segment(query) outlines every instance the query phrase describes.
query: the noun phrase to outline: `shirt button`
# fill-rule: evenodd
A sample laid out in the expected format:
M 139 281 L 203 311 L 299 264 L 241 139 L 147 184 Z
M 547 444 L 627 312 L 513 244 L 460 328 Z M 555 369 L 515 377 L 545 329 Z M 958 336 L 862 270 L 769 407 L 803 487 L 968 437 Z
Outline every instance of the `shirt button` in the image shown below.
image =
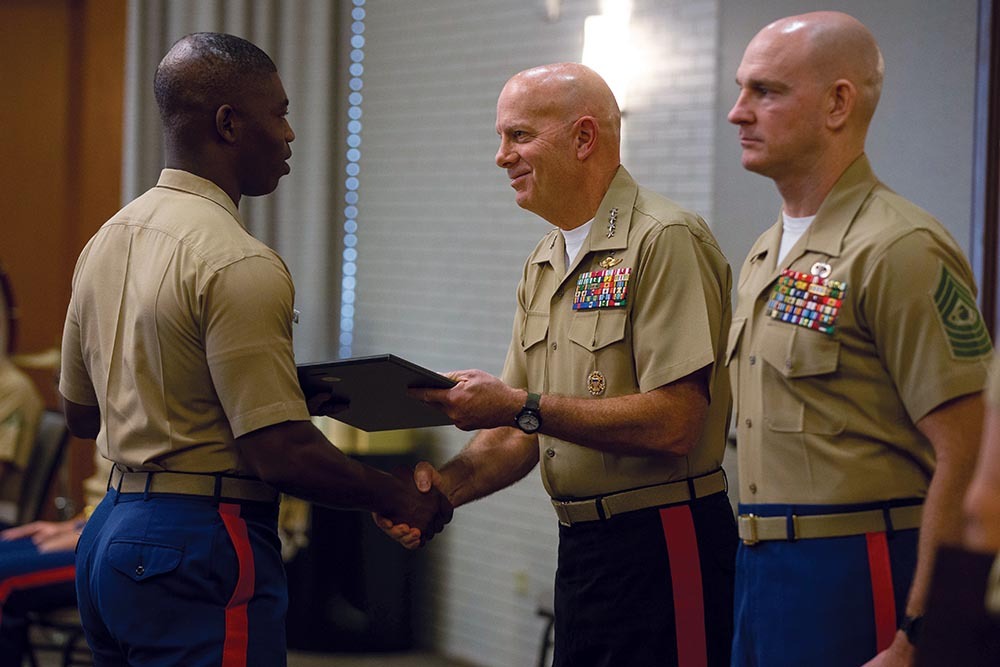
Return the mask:
M 756 493 L 757 489 L 756 484 L 754 483 L 750 483 L 749 485 L 749 489 L 751 493 Z
M 792 363 L 791 359 L 786 359 L 784 364 L 787 370 L 788 369 L 792 369 L 793 364 Z
M 745 424 L 747 428 L 751 428 L 752 426 L 752 422 L 751 418 L 746 418 L 745 420 Z
M 749 358 L 749 362 L 751 366 L 755 365 L 756 363 L 756 357 L 755 355 L 751 355 Z
M 549 447 L 546 451 L 546 456 L 550 458 L 551 458 L 555 457 L 556 453 L 554 449 L 550 448 Z
M 554 350 L 558 349 L 557 348 L 557 342 L 553 342 L 551 345 L 551 349 Z
M 144 573 L 144 566 L 140 564 L 135 568 L 135 572 L 136 576 L 142 576 Z

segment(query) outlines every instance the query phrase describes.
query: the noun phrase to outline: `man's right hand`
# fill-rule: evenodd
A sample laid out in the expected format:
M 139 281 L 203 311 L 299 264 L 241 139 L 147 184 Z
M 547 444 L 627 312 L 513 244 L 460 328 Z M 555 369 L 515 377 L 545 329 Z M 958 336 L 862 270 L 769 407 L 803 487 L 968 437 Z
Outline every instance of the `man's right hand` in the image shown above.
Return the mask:
M 417 524 L 401 521 L 396 521 L 376 513 L 372 515 L 377 526 L 391 538 L 399 543 L 407 549 L 417 549 L 431 539 L 451 518 L 453 510 L 451 503 L 441 489 L 442 481 L 440 474 L 432 465 L 426 462 L 419 462 L 412 472 L 412 480 L 420 495 L 425 498 L 437 498 L 439 503 L 447 504 L 447 516 L 439 529 L 429 533 L 422 531 Z M 398 469 L 392 473 L 399 478 L 409 480 L 411 473 L 404 469 Z

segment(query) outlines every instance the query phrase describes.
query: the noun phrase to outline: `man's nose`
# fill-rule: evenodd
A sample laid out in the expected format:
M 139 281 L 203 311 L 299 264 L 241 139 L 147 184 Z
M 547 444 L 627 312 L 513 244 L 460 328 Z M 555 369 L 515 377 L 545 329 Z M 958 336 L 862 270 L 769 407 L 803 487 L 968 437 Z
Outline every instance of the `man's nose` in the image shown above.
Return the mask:
M 510 148 L 506 141 L 501 141 L 495 156 L 495 162 L 498 167 L 503 168 L 507 168 L 515 162 L 517 161 L 514 153 Z
M 728 122 L 739 125 L 750 121 L 750 114 L 746 106 L 743 93 L 741 93 L 727 115 Z

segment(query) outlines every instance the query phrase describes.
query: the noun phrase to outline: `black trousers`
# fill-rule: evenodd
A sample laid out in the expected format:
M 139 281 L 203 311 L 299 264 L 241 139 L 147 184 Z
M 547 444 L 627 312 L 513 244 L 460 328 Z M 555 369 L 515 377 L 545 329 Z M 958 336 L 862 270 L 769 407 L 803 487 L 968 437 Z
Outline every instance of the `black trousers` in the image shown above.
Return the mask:
M 735 558 L 738 540 L 732 508 L 724 492 L 689 503 L 634 511 L 605 520 L 560 526 L 559 558 L 555 588 L 555 667 L 636 667 L 674 665 L 729 666 L 732 635 Z

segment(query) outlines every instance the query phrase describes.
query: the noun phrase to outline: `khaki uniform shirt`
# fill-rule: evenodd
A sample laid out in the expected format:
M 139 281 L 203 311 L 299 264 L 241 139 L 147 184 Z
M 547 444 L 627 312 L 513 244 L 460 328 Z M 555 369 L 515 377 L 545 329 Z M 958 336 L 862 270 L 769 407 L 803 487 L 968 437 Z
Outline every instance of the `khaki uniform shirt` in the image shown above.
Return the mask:
M 43 408 L 43 402 L 32 380 L 7 358 L 0 355 L 0 461 L 10 464 L 8 472 L 0 476 L 0 503 L 15 503 L 19 501 L 24 471 L 29 459 Z M 16 506 L 12 516 L 4 516 L 5 520 L 12 521 L 16 513 Z M 10 515 L 9 510 L 1 513 Z
M 925 496 L 934 467 L 933 448 L 914 423 L 948 400 L 983 390 L 992 345 L 974 301 L 974 278 L 962 251 L 939 222 L 877 181 L 864 155 L 848 168 L 821 206 L 813 222 L 779 267 L 775 266 L 782 230 L 780 220 L 755 243 L 742 268 L 738 285 L 738 301 L 729 338 L 729 362 L 735 397 L 741 503 L 840 504 Z M 846 283 L 839 308 L 833 311 L 832 331 L 828 333 L 771 317 L 768 312 L 782 268 L 812 275 L 814 267 L 831 281 Z
M 234 448 L 233 438 L 275 423 L 310 418 L 296 376 L 292 345 L 294 286 L 280 256 L 246 232 L 234 202 L 216 184 L 183 171 L 164 169 L 156 186 L 129 204 L 104 225 L 84 248 L 76 267 L 64 333 L 60 392 L 72 402 L 99 406 L 103 423 L 96 443 L 103 456 L 134 470 L 165 470 L 202 473 L 250 473 Z
M 543 238 L 526 262 L 517 293 L 517 313 L 502 378 L 510 385 L 534 392 L 593 398 L 593 410 L 601 410 L 599 399 L 648 392 L 709 366 L 711 402 L 703 435 L 689 457 L 622 456 L 590 449 L 544 435 L 539 436 L 542 481 L 551 496 L 561 499 L 592 496 L 701 475 L 719 468 L 723 456 L 730 403 L 729 383 L 724 366 L 724 338 L 730 322 L 731 273 L 728 264 L 703 220 L 672 202 L 638 186 L 624 168 L 619 168 L 575 262 L 566 270 L 563 236 L 555 229 Z M 602 263 L 611 271 L 628 272 L 621 306 L 612 301 L 593 308 L 573 309 L 579 276 L 603 270 Z

